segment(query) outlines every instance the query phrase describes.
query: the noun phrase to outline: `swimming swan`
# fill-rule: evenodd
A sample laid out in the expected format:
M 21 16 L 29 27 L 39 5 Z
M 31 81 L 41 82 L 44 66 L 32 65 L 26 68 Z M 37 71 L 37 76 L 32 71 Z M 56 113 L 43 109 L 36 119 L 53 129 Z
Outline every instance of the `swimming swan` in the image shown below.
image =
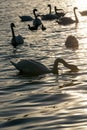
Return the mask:
M 23 44 L 24 43 L 24 39 L 21 35 L 15 36 L 14 29 L 15 25 L 16 24 L 12 23 L 10 25 L 12 33 L 12 38 L 11 43 L 14 48 L 15 48 L 19 45 Z
M 56 14 L 52 14 L 51 7 L 51 6 L 52 5 L 48 4 L 49 9 L 49 13 L 44 15 L 41 15 L 41 19 L 44 20 L 53 20 L 58 18 Z
M 78 23 L 79 21 L 76 14 L 76 9 L 79 9 L 76 7 L 73 8 L 74 12 L 75 20 L 71 19 L 73 18 L 67 17 L 61 17 L 60 20 L 59 18 L 57 22 L 59 23 L 57 24 L 63 25 L 67 25 L 75 23 Z
M 79 45 L 77 38 L 75 36 L 69 35 L 66 40 L 65 42 L 65 46 L 68 48 L 74 49 L 78 49 Z
M 38 18 L 39 15 L 35 14 L 37 13 L 35 12 L 39 10 L 35 9 L 33 11 L 35 19 L 33 21 L 33 25 L 37 27 L 40 27 L 38 26 L 42 25 L 42 23 L 41 19 Z
M 55 7 L 54 5 L 55 14 L 57 15 L 57 19 L 59 19 L 59 18 L 64 16 L 66 13 L 64 13 L 63 9 L 57 9 L 56 5 Z
M 68 64 L 67 62 L 60 58 L 57 58 L 54 62 L 53 69 L 51 70 L 46 67 L 46 66 L 41 63 L 34 60 L 22 60 L 17 63 L 12 62 L 14 61 L 9 61 L 11 62 L 14 67 L 15 65 L 15 68 L 21 72 L 23 74 L 28 74 L 29 76 L 33 76 L 40 75 L 48 73 L 58 74 L 58 63 L 62 63 L 65 67 L 69 68 L 70 70 L 74 72 L 78 71 L 78 70 L 77 66 L 76 66 L 72 64 Z

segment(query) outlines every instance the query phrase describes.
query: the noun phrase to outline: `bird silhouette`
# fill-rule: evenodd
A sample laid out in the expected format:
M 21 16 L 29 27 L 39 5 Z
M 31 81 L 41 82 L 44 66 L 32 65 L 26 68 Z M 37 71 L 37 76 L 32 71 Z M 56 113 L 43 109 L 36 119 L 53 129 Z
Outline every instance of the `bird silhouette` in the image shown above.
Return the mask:
M 79 45 L 77 38 L 75 36 L 69 35 L 66 40 L 65 42 L 65 46 L 68 48 L 74 49 L 78 49 Z
M 59 18 L 57 22 L 59 23 L 57 24 L 63 25 L 67 25 L 75 23 L 78 23 L 79 21 L 76 14 L 76 9 L 79 9 L 76 7 L 73 8 L 74 12 L 75 20 L 74 20 L 70 17 L 61 17 L 60 20 Z
M 57 9 L 56 5 L 55 7 L 54 5 L 55 14 L 57 15 L 57 19 L 59 19 L 59 18 L 64 16 L 66 13 L 65 14 L 63 9 Z
M 41 15 L 41 19 L 44 20 L 53 20 L 58 18 L 59 17 L 55 14 L 52 14 L 51 7 L 51 6 L 52 5 L 48 4 L 49 9 L 49 13 L 44 15 Z
M 18 46 L 23 44 L 24 42 L 24 38 L 20 35 L 15 36 L 15 34 L 14 29 L 15 25 L 16 24 L 12 23 L 10 25 L 12 33 L 11 45 L 15 48 Z
M 49 73 L 58 74 L 58 63 L 62 63 L 63 65 L 69 69 L 74 72 L 78 71 L 78 70 L 77 66 L 72 64 L 68 64 L 66 61 L 61 58 L 57 58 L 54 62 L 53 69 L 51 69 L 51 70 L 46 67 L 46 66 L 41 63 L 34 60 L 20 60 L 20 61 L 16 63 L 12 61 L 9 62 L 11 62 L 13 66 L 15 66 L 16 69 L 19 70 L 20 73 L 24 74 L 28 74 L 29 76 L 33 76 L 45 74 Z
M 30 25 L 29 23 L 28 25 L 28 29 L 32 31 L 37 30 L 38 30 L 38 26 L 33 26 L 35 25 L 31 26 Z
M 34 18 L 35 17 L 33 21 L 33 26 L 40 27 L 38 26 L 42 25 L 42 22 L 40 18 L 37 18 L 40 16 L 36 14 L 36 11 L 39 11 L 36 9 L 33 10 L 34 14 Z

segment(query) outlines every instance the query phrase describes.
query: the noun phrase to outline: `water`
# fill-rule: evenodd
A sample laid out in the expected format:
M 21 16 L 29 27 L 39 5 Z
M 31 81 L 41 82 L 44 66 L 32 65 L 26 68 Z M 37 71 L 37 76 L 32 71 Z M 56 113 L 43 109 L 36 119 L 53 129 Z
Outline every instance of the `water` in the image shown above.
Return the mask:
M 35 32 L 29 31 L 27 26 L 29 22 L 24 22 L 26 23 L 21 22 L 18 16 L 21 15 L 28 15 L 33 16 L 32 12 L 33 8 L 37 8 L 40 13 L 44 13 L 48 12 L 47 4 L 52 3 L 52 11 L 55 4 L 58 8 L 62 8 L 68 13 L 67 15 L 74 18 L 73 11 L 73 6 L 78 6 L 78 10 L 84 10 L 86 5 L 87 5 L 84 0 L 83 6 L 78 2 L 74 0 L 46 0 L 48 1 L 41 0 L 37 1 L 31 0 L 21 0 L 17 1 L 7 0 L 1 0 L 0 3 L 0 105 L 0 129 L 3 130 L 30 130 L 28 129 L 35 130 L 87 130 L 87 17 L 83 17 L 77 12 L 78 17 L 80 22 L 76 27 L 75 24 L 68 26 L 59 26 L 55 21 L 42 21 L 46 27 L 46 31 L 39 30 Z M 43 75 L 36 77 L 29 77 L 21 75 L 18 75 L 18 71 L 10 64 L 9 57 L 14 61 L 21 59 L 19 58 L 30 59 L 28 58 L 34 59 L 44 64 L 50 68 L 52 67 L 54 60 L 58 57 L 65 59 L 68 63 L 72 63 L 78 66 L 79 72 L 74 73 L 70 74 L 64 66 L 60 65 L 59 76 L 53 74 L 49 74 Z M 13 49 L 10 44 L 11 38 L 11 34 L 10 23 L 14 22 L 16 26 L 15 31 L 16 34 L 20 34 L 25 37 L 25 41 L 24 45 L 18 48 L 16 54 L 13 53 Z M 72 50 L 66 49 L 64 44 L 66 39 L 68 35 L 72 35 L 76 36 L 79 42 L 79 50 Z

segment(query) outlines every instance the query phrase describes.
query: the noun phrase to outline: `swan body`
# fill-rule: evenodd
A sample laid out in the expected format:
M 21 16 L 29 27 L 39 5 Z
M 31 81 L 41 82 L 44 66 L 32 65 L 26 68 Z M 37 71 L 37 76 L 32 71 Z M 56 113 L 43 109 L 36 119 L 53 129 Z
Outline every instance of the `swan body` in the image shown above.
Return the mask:
M 51 6 L 52 5 L 48 4 L 49 9 L 49 13 L 45 15 L 41 15 L 41 19 L 44 20 L 53 20 L 58 18 L 56 14 L 52 14 L 51 10 Z
M 38 30 L 38 26 L 30 26 L 28 23 L 28 29 L 32 31 L 37 30 Z
M 51 70 L 46 67 L 46 66 L 41 63 L 34 60 L 20 60 L 20 61 L 16 63 L 12 61 L 11 62 L 13 66 L 16 66 L 14 67 L 18 70 L 23 74 L 28 74 L 29 76 L 33 76 L 45 74 L 50 73 L 58 74 L 58 63 L 62 63 L 65 67 L 69 68 L 70 70 L 76 72 L 74 71 L 78 71 L 78 70 L 77 66 L 70 64 L 67 63 L 67 62 L 60 58 L 57 58 L 54 62 L 53 69 Z
M 71 19 L 73 18 L 67 17 L 61 17 L 59 20 L 58 18 L 58 22 L 57 20 L 58 24 L 63 25 L 70 25 L 68 24 L 78 23 L 79 21 L 76 15 L 76 11 L 77 7 L 73 7 L 75 8 L 72 10 L 74 10 L 75 20 Z
M 28 21 L 32 21 L 34 19 L 30 16 L 19 16 L 19 18 L 20 18 L 22 22 Z
M 69 35 L 66 40 L 65 43 L 65 45 L 67 48 L 78 49 L 79 46 L 78 41 L 75 36 Z
M 11 23 L 10 27 L 11 25 L 12 37 L 11 43 L 14 48 L 15 48 L 19 45 L 22 45 L 24 43 L 24 39 L 21 35 L 15 36 L 14 30 L 15 24 L 13 23 Z
M 85 11 L 81 11 L 80 14 L 83 16 L 87 16 L 87 10 L 83 10 Z

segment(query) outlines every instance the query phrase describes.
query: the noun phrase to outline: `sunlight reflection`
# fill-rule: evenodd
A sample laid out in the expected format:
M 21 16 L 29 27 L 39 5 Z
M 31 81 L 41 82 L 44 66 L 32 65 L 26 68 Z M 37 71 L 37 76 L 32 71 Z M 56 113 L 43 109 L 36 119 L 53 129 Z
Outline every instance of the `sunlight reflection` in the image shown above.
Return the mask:
M 87 0 L 76 0 L 76 4 L 79 9 L 82 10 L 87 10 Z

